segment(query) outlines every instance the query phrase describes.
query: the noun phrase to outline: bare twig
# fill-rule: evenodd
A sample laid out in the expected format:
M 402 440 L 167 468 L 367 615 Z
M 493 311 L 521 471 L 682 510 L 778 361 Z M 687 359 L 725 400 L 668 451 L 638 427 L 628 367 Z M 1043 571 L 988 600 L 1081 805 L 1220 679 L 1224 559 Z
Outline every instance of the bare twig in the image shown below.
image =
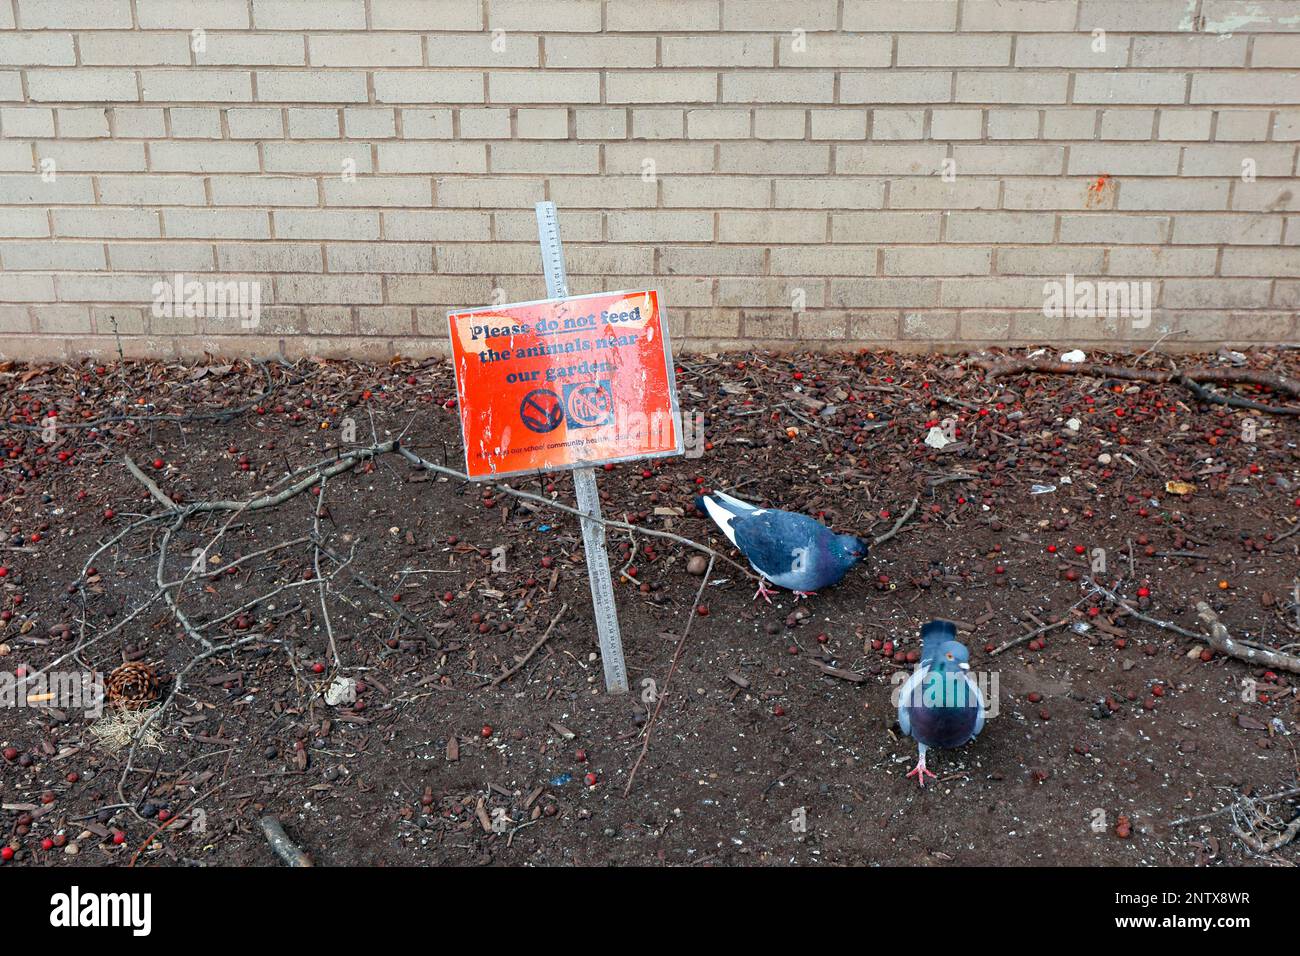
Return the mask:
M 498 686 L 523 668 L 549 639 L 556 625 L 568 609 L 568 604 L 564 603 L 550 623 L 541 637 L 532 646 L 517 664 L 495 678 L 487 684 L 481 686 L 489 686 L 494 687 Z

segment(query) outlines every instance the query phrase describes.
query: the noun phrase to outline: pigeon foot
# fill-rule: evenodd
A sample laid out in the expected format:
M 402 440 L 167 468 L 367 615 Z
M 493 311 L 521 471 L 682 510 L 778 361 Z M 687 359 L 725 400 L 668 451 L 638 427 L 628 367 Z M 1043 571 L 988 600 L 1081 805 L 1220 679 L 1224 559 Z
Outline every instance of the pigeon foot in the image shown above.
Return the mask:
M 792 592 L 796 595 L 796 599 L 801 598 L 809 598 L 816 595 L 817 592 L 813 591 L 804 591 L 796 590 Z
M 926 767 L 926 763 L 924 753 L 919 758 L 918 762 L 915 768 L 906 775 L 907 778 L 917 777 L 919 785 L 924 788 L 924 780 L 926 776 L 936 778 L 935 774 L 929 771 Z
M 761 595 L 768 604 L 772 604 L 771 596 L 776 595 L 777 591 L 766 586 L 766 580 L 760 579 L 759 585 L 758 589 L 751 600 L 757 600 Z

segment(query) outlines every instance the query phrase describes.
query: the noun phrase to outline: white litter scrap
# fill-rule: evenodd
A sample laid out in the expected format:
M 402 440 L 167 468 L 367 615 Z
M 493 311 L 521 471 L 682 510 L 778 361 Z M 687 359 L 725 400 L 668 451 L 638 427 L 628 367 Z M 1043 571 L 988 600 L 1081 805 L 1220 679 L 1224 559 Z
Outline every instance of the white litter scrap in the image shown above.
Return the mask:
M 927 446 L 937 449 L 942 449 L 951 443 L 939 426 L 931 427 L 924 441 Z
M 1062 362 L 1073 364 L 1085 362 L 1087 358 L 1086 353 L 1077 349 L 1062 354 L 1060 358 Z
M 338 706 L 342 704 L 350 704 L 356 701 L 357 695 L 355 682 L 346 676 L 338 676 L 331 683 L 324 693 L 325 702 L 331 706 Z

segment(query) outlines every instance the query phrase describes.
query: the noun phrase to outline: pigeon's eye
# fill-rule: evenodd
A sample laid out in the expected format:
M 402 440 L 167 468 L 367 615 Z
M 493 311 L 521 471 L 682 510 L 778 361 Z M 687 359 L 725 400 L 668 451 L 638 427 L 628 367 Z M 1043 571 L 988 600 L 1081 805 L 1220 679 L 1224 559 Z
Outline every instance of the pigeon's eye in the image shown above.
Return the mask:
M 954 658 L 953 654 L 951 652 L 946 654 L 946 658 L 949 660 L 953 660 Z

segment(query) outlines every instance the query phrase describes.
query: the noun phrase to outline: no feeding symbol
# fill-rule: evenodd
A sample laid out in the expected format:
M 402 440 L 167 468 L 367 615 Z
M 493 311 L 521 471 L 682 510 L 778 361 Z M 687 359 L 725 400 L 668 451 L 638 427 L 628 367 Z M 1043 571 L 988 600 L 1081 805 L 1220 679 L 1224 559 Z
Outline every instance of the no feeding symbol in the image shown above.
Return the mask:
M 569 297 L 555 204 L 537 203 L 539 237 L 549 299 L 448 314 L 467 475 L 477 481 L 556 470 L 572 470 L 607 691 L 625 693 L 628 685 L 594 465 L 683 454 L 683 441 L 667 327 L 656 290 L 628 291 Z

